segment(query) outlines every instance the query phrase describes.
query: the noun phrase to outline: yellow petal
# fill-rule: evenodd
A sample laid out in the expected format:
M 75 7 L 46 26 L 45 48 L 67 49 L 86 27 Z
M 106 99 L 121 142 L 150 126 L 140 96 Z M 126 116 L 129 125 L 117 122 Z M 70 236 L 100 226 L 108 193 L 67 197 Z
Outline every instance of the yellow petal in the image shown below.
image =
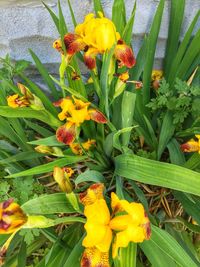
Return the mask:
M 103 199 L 99 199 L 95 201 L 94 204 L 88 205 L 85 208 L 84 213 L 88 220 L 89 220 L 95 223 L 99 224 L 103 224 L 105 225 L 109 223 L 110 219 L 110 213 L 105 200 Z
M 96 183 L 91 186 L 84 192 L 79 195 L 80 201 L 84 206 L 90 205 L 94 203 L 95 203 L 96 200 L 102 199 L 104 198 L 103 193 L 104 189 L 104 185 L 101 183 Z
M 121 231 L 126 229 L 132 220 L 131 216 L 129 215 L 119 215 L 121 216 L 117 216 L 115 217 L 111 220 L 109 226 L 110 224 L 111 229 L 112 229 L 116 231 Z
M 81 261 L 81 267 L 110 267 L 109 260 L 109 253 L 107 252 L 103 252 L 99 251 L 96 247 L 92 247 L 90 248 L 86 248 L 83 254 Z

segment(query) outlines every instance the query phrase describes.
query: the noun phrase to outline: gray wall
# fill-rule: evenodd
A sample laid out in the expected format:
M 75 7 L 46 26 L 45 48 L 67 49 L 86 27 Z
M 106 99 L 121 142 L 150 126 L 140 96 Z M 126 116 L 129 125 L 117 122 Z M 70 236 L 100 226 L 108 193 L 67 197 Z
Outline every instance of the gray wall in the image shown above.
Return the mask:
M 14 60 L 23 59 L 31 60 L 28 50 L 29 47 L 38 55 L 43 63 L 47 64 L 52 73 L 56 69 L 54 64 L 58 62 L 60 58 L 57 52 L 52 47 L 52 42 L 59 36 L 48 13 L 42 5 L 40 0 L 0 0 L 0 57 L 4 57 L 8 52 Z M 160 0 L 138 0 L 136 15 L 133 34 L 133 46 L 135 53 L 137 53 L 144 35 L 148 30 L 159 1 Z M 164 48 L 168 31 L 167 27 L 168 23 L 169 7 L 170 1 L 166 0 L 165 9 L 157 48 L 155 65 L 159 66 L 164 54 Z M 71 0 L 72 5 L 78 22 L 82 22 L 85 15 L 93 10 L 92 7 L 92 0 Z M 186 0 L 186 7 L 184 25 L 183 24 L 182 35 L 183 35 L 192 19 L 200 7 L 200 0 Z M 69 11 L 66 6 L 67 0 L 61 0 L 62 5 L 63 4 L 65 16 L 71 31 L 74 31 L 70 17 Z M 106 0 L 102 0 L 102 3 L 107 17 L 111 16 L 112 5 L 113 1 Z M 128 17 L 131 12 L 134 0 L 126 0 L 127 12 Z M 56 0 L 46 0 L 45 2 L 48 4 L 57 12 L 57 7 Z

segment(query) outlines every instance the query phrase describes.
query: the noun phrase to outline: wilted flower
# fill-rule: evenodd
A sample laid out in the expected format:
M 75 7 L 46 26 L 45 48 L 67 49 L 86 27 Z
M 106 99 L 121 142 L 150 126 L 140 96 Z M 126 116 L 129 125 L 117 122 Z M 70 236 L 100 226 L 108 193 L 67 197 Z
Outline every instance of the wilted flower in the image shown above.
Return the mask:
M 2 203 L 0 203 L 0 234 L 9 234 L 14 232 L 17 230 L 27 222 L 27 217 L 20 207 L 17 203 L 14 203 L 13 199 L 10 199 Z
M 41 101 L 36 95 L 32 94 L 30 90 L 27 87 L 20 83 L 17 84 L 17 85 L 22 95 L 23 96 L 19 96 L 19 94 L 15 94 L 7 97 L 8 106 L 13 107 L 11 108 L 26 107 L 30 106 L 33 109 L 39 110 L 44 109 L 44 107 Z
M 77 155 L 82 155 L 84 151 L 82 150 L 89 151 L 92 146 L 96 144 L 96 141 L 92 139 L 87 139 L 89 140 L 80 144 L 78 143 L 74 143 L 70 144 L 70 147 L 73 153 Z
M 62 168 L 58 167 L 54 167 L 54 169 L 53 176 L 56 182 L 57 182 L 59 186 L 62 191 L 68 193 L 72 192 L 73 187 L 71 183 L 69 178 L 73 175 L 74 171 L 70 168 L 68 167 Z
M 33 215 L 29 216 L 25 214 L 21 207 L 11 199 L 8 200 L 1 203 L 0 204 L 0 234 L 11 234 L 10 236 L 4 244 L 0 249 L 0 266 L 2 265 L 5 259 L 6 253 L 9 246 L 13 238 L 18 231 L 23 228 L 44 228 L 49 227 L 53 225 L 53 220 L 50 219 L 43 216 L 35 216 Z
M 111 205 L 113 212 L 112 217 L 103 195 L 104 185 L 102 184 L 94 184 L 84 193 L 80 195 L 80 200 L 85 207 L 84 212 L 87 219 L 85 226 L 87 234 L 82 243 L 86 248 L 81 261 L 81 267 L 90 266 L 94 267 L 103 266 L 109 266 L 109 251 L 113 237 L 115 235 L 113 246 L 113 258 L 116 258 L 119 247 L 127 247 L 130 242 L 142 242 L 147 239 L 149 239 L 151 234 L 150 223 L 142 204 L 133 202 L 131 203 L 125 200 L 120 200 L 115 193 L 111 193 Z

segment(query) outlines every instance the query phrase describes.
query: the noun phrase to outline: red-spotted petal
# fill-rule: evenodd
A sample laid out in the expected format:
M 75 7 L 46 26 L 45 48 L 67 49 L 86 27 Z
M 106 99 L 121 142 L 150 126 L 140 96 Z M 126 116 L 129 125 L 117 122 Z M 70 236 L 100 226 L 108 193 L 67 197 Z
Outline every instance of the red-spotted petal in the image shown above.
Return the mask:
M 76 134 L 76 128 L 75 124 L 67 123 L 66 124 L 58 128 L 56 132 L 56 137 L 58 141 L 63 143 L 67 145 L 70 145 L 75 140 Z
M 96 68 L 96 56 L 98 52 L 97 50 L 93 48 L 89 48 L 84 54 L 84 60 L 85 64 L 88 68 L 88 69 L 92 70 Z
M 72 56 L 76 53 L 82 50 L 84 50 L 85 46 L 85 44 L 80 36 L 76 34 L 72 33 L 69 33 L 64 36 L 64 41 L 66 49 L 67 54 Z
M 109 256 L 108 252 L 103 252 L 99 251 L 96 247 L 92 247 L 90 248 L 86 248 L 83 254 L 81 261 L 81 267 L 110 267 L 109 260 Z
M 125 66 L 129 68 L 133 67 L 136 63 L 136 62 L 132 49 L 121 40 L 119 40 L 117 46 L 116 44 L 115 52 L 115 56 L 116 58 L 119 62 L 119 67 L 121 67 Z
M 89 112 L 91 120 L 95 121 L 95 122 L 104 124 L 107 123 L 107 119 L 104 114 L 99 111 L 94 109 L 90 109 Z

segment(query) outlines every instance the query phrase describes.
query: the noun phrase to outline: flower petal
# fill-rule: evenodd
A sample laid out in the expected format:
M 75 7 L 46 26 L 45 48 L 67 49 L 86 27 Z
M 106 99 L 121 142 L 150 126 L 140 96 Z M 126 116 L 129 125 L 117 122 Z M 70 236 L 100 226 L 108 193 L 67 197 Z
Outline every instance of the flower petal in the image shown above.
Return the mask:
M 66 49 L 67 54 L 71 56 L 72 56 L 76 53 L 82 50 L 84 50 L 85 46 L 85 44 L 80 36 L 76 34 L 72 33 L 69 33 L 64 36 L 64 41 Z
M 14 203 L 12 199 L 10 199 L 2 203 L 0 203 L 0 234 L 9 234 L 14 232 L 27 222 L 27 217 L 26 215 L 21 208 L 17 203 Z
M 115 56 L 116 58 L 119 62 L 119 67 L 121 67 L 125 66 L 129 68 L 133 67 L 136 63 L 136 61 L 132 50 L 131 47 L 127 46 L 123 41 L 124 40 L 119 40 L 117 46 L 116 44 L 115 52 Z
M 199 151 L 199 143 L 196 141 L 192 139 L 191 140 L 181 145 L 181 150 L 184 152 L 195 152 Z
M 63 143 L 67 145 L 70 145 L 75 140 L 76 136 L 76 128 L 75 124 L 71 123 L 67 123 L 63 125 L 58 128 L 56 132 L 56 137 L 58 141 Z
M 86 248 L 83 254 L 81 261 L 81 267 L 110 267 L 109 260 L 109 253 L 107 252 L 103 252 L 99 251 L 96 247 L 92 247 L 90 248 Z
M 104 189 L 104 185 L 101 183 L 96 183 L 91 186 L 84 192 L 80 194 L 79 195 L 80 202 L 85 206 L 90 205 L 94 203 L 95 203 L 95 201 L 99 199 L 103 199 L 104 198 L 103 193 Z
M 99 111 L 94 109 L 90 109 L 89 112 L 91 120 L 95 121 L 95 122 L 104 124 L 108 122 L 106 116 L 105 118 L 104 114 Z
M 89 48 L 84 54 L 84 60 L 85 64 L 88 68 L 88 69 L 92 70 L 96 68 L 96 56 L 98 53 L 98 51 L 94 48 Z

